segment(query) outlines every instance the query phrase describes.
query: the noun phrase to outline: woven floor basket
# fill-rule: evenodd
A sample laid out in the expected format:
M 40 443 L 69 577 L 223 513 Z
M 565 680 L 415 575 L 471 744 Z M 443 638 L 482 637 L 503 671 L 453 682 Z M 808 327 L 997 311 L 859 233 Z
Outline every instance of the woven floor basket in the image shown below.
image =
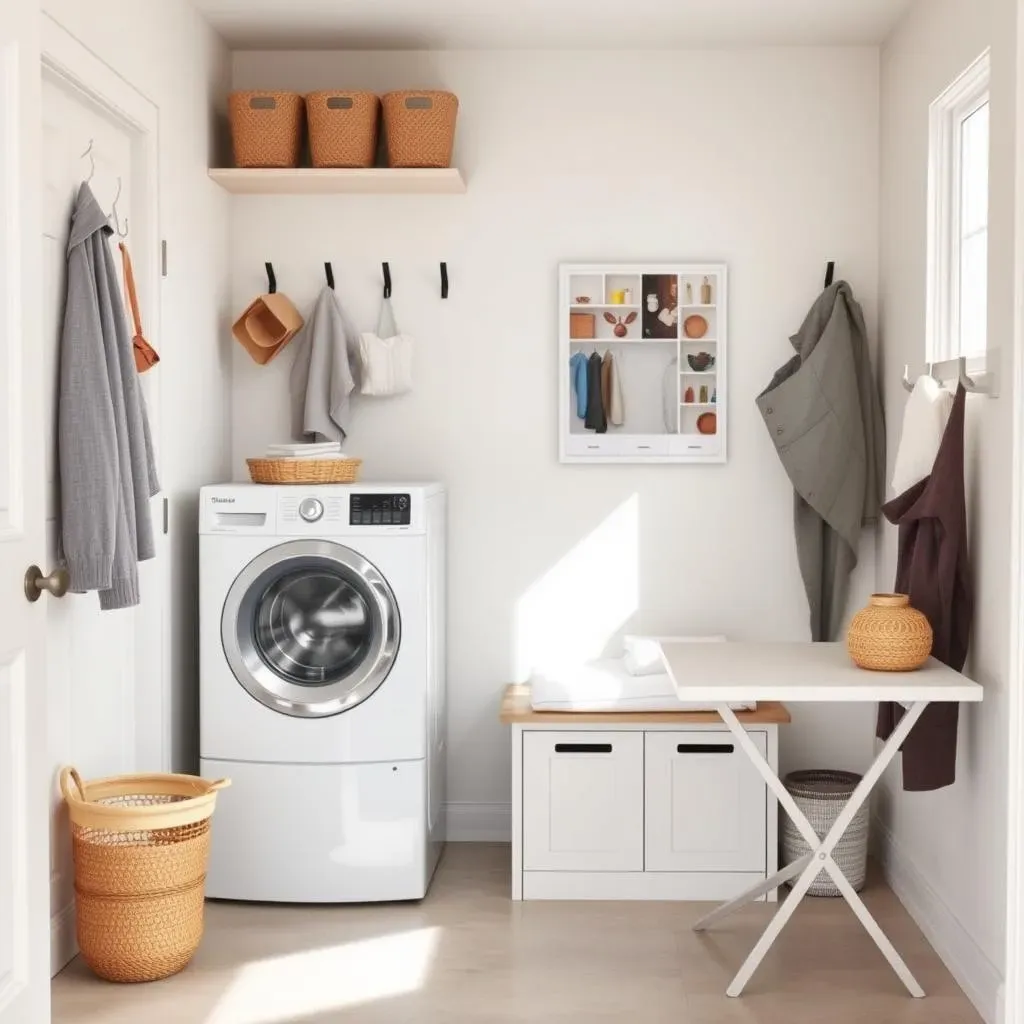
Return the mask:
M 373 166 L 377 149 L 380 101 L 373 92 L 318 91 L 307 95 L 305 99 L 310 140 L 311 162 L 315 168 L 357 168 Z
M 861 780 L 861 776 L 849 772 L 830 770 L 811 770 L 789 773 L 784 780 L 785 785 L 819 837 L 824 838 Z M 858 811 L 849 827 L 834 849 L 832 855 L 838 866 L 855 890 L 860 891 L 865 883 L 869 827 L 869 806 L 866 802 Z M 787 865 L 809 852 L 809 845 L 787 816 L 783 815 L 782 838 L 783 865 Z M 824 869 L 811 884 L 808 893 L 813 896 L 838 896 L 842 894 Z
M 229 111 L 235 163 L 239 168 L 292 168 L 298 166 L 302 150 L 305 109 L 304 97 L 298 93 L 265 91 L 233 92 L 229 98 Z
M 447 168 L 451 164 L 458 100 L 453 93 L 438 91 L 399 91 L 385 94 L 383 98 L 383 111 L 389 166 L 394 167 L 424 167 Z
M 281 459 L 248 459 L 247 462 L 252 482 L 264 484 L 308 484 L 353 483 L 358 480 L 362 463 L 361 459 Z
M 99 977 L 116 982 L 147 982 L 167 977 L 185 968 L 195 952 L 203 935 L 204 884 L 210 844 L 210 823 L 218 790 L 230 784 L 228 780 L 210 782 L 191 776 L 167 774 L 119 776 L 83 783 L 74 768 L 63 768 L 59 781 L 71 820 L 76 896 L 77 938 L 83 958 Z

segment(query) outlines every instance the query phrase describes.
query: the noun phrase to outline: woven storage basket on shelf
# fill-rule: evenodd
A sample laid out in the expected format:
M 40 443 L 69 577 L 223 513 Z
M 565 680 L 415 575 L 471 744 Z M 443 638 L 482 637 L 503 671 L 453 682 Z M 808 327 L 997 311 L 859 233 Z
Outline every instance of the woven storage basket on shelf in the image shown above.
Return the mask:
M 810 770 L 790 773 L 784 779 L 785 786 L 807 818 L 819 838 L 824 838 L 861 780 L 861 776 L 849 772 L 833 770 Z M 869 804 L 861 806 L 849 827 L 832 852 L 832 857 L 855 890 L 860 891 L 865 883 L 869 825 Z M 808 844 L 787 816 L 783 815 L 782 840 L 783 865 L 787 865 L 809 852 Z M 822 870 L 808 889 L 808 894 L 814 896 L 840 896 L 840 891 L 826 871 Z
M 302 149 L 305 108 L 303 96 L 299 93 L 268 91 L 233 92 L 229 98 L 229 113 L 235 162 L 239 168 L 293 168 L 298 166 Z
M 380 101 L 374 93 L 358 91 L 318 91 L 307 95 L 305 99 L 309 129 L 311 161 L 315 168 L 357 168 L 373 166 L 377 148 Z
M 294 459 L 284 458 L 274 459 L 261 458 L 246 460 L 253 483 L 270 484 L 306 484 L 353 483 L 358 481 L 362 459 Z
M 116 982 L 145 982 L 167 977 L 187 966 L 203 935 L 204 884 L 210 843 L 210 820 L 214 810 L 217 791 L 231 784 L 227 779 L 211 782 L 191 776 L 168 774 L 118 776 L 84 783 L 74 768 L 63 768 L 59 779 L 71 820 L 76 894 L 77 939 L 84 960 L 99 977 Z
M 423 167 L 446 168 L 451 164 L 458 100 L 454 93 L 439 91 L 398 91 L 385 94 L 383 98 L 383 111 L 389 166 L 394 167 Z

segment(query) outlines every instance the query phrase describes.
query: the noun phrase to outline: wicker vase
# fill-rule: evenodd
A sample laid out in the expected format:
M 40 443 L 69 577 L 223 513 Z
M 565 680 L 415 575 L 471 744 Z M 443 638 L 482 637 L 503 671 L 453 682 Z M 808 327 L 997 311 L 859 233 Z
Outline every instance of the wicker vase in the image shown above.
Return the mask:
M 916 670 L 924 664 L 931 652 L 933 637 L 931 626 L 923 613 L 911 607 L 909 597 L 901 594 L 874 594 L 867 606 L 855 615 L 850 625 L 847 637 L 847 646 L 852 659 L 859 667 L 870 670 L 900 672 Z

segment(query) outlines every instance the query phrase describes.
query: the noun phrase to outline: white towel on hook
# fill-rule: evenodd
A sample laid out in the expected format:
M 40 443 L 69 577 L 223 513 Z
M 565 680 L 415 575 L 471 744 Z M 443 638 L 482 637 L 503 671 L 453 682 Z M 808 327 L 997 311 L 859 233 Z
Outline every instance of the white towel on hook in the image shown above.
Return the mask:
M 915 383 L 905 408 L 902 431 L 894 467 L 892 482 L 893 493 L 898 496 L 931 474 L 953 404 L 953 395 L 930 375 L 922 375 Z

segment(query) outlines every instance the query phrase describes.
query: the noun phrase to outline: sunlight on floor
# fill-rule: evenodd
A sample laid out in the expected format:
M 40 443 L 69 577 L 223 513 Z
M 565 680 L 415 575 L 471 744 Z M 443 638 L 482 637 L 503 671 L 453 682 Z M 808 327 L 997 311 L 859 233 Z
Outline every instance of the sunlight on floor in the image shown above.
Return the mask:
M 432 927 L 257 961 L 242 968 L 205 1022 L 209 1024 L 277 1024 L 418 991 L 424 985 L 438 945 L 441 929 Z
M 517 605 L 517 678 L 527 678 L 533 670 L 549 670 L 570 667 L 601 656 L 607 644 L 637 611 L 639 602 L 639 498 L 635 493 L 616 509 L 523 594 Z

